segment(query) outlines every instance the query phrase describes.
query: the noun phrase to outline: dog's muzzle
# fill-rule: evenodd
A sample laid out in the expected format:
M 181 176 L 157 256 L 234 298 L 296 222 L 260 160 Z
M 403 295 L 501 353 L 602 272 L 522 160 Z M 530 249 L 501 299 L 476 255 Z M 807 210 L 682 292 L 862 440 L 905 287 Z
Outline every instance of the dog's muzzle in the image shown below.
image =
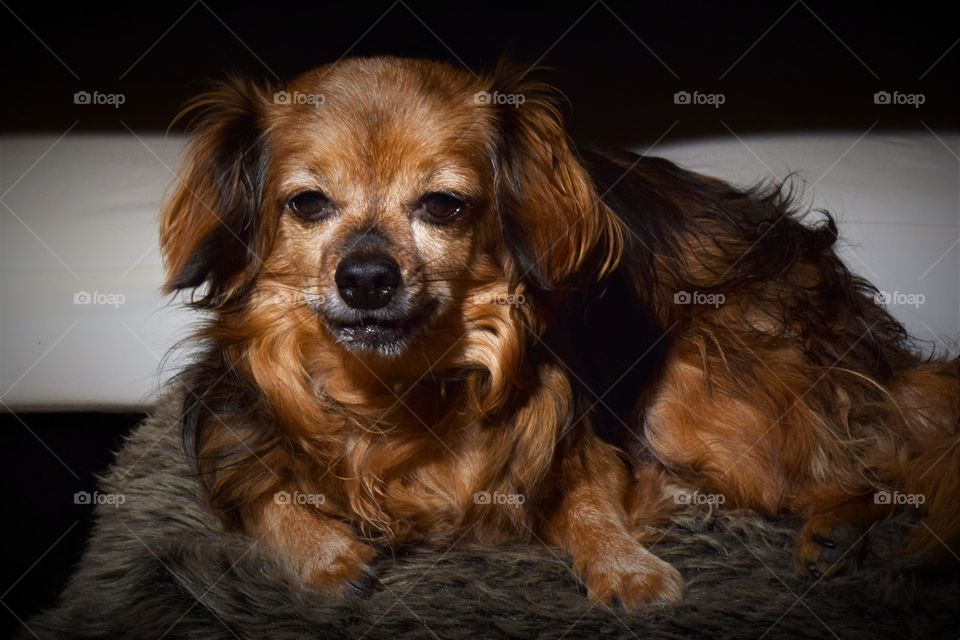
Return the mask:
M 338 302 L 317 308 L 326 326 L 341 345 L 358 352 L 377 352 L 383 355 L 399 354 L 428 324 L 436 307 L 434 302 L 416 296 L 416 282 L 405 282 L 398 261 L 379 243 L 364 237 L 349 250 L 336 267 L 333 278 Z

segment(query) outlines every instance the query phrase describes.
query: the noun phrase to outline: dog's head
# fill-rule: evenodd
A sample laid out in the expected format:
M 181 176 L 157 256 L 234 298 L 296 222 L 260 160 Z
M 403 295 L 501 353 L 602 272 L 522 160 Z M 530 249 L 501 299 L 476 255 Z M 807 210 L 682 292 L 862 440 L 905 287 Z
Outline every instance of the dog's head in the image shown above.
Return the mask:
M 202 304 L 217 309 L 239 304 L 288 303 L 292 312 L 312 314 L 318 333 L 358 355 L 394 356 L 463 312 L 466 305 L 503 303 L 496 299 L 478 299 L 476 293 L 495 280 L 543 291 L 567 287 L 583 270 L 602 271 L 615 262 L 620 242 L 618 222 L 599 200 L 569 141 L 548 87 L 524 81 L 520 72 L 502 69 L 482 79 L 445 64 L 389 58 L 347 60 L 306 73 L 280 89 L 238 80 L 226 82 L 194 101 L 195 134 L 181 178 L 161 217 L 161 245 L 168 273 L 166 290 L 203 289 Z

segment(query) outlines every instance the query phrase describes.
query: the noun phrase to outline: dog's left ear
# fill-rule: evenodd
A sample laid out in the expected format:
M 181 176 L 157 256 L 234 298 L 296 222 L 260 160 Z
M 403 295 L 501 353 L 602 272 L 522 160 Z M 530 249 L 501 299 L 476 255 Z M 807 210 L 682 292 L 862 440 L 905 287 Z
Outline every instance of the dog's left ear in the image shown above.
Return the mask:
M 260 204 L 268 154 L 263 138 L 263 114 L 268 103 L 269 90 L 242 78 L 231 78 L 193 100 L 180 115 L 193 115 L 193 136 L 174 191 L 162 207 L 160 223 L 160 243 L 167 274 L 163 291 L 170 292 L 207 286 L 199 305 L 214 306 L 228 297 L 256 270 L 263 249 L 256 246 Z
M 510 278 L 524 281 L 542 290 L 551 290 L 570 284 L 576 275 L 599 277 L 611 270 L 619 259 L 624 232 L 614 213 L 602 203 L 567 134 L 557 102 L 557 92 L 547 85 L 523 80 L 524 71 L 501 64 L 481 100 L 496 110 L 500 136 L 496 170 L 498 212 L 504 239 L 512 258 Z

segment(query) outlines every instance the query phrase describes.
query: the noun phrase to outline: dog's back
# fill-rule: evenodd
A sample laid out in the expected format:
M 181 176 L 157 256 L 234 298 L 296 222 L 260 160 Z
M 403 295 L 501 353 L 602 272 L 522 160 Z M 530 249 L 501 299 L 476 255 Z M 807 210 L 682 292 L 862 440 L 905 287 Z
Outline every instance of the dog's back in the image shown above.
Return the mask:
M 804 545 L 804 537 L 833 542 L 846 520 L 856 532 L 900 504 L 920 503 L 928 517 L 907 546 L 910 551 L 944 552 L 960 539 L 960 519 L 952 504 L 960 490 L 960 363 L 925 359 L 916 354 L 904 327 L 878 302 L 876 288 L 850 272 L 836 254 L 837 227 L 830 215 L 820 211 L 821 221 L 808 225 L 789 190 L 777 185 L 741 191 L 724 182 L 688 172 L 665 160 L 618 152 L 583 152 L 582 157 L 604 200 L 629 231 L 621 267 L 607 282 L 622 313 L 615 336 L 627 336 L 631 320 L 638 332 L 608 351 L 617 366 L 600 369 L 596 384 L 619 380 L 615 398 L 641 398 L 630 417 L 620 405 L 621 418 L 641 433 L 640 447 L 678 473 L 705 482 L 737 505 L 770 512 L 789 511 L 812 518 L 798 545 L 797 564 L 816 573 L 833 569 L 833 563 L 820 563 L 821 544 Z M 592 337 L 586 350 L 602 363 L 601 343 Z M 624 305 L 624 281 L 633 285 Z M 598 309 L 605 294 L 591 297 Z

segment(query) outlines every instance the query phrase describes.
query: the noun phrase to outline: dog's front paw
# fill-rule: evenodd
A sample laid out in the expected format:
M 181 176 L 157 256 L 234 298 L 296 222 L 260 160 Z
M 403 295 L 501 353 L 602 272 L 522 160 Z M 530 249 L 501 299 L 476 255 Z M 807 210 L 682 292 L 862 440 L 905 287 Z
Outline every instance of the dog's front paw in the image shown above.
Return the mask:
M 302 580 L 311 587 L 328 592 L 343 593 L 361 593 L 380 584 L 369 564 L 377 554 L 373 548 L 356 540 L 344 539 L 342 540 L 326 540 L 316 548 L 316 554 L 304 560 L 300 569 Z
M 684 583 L 681 575 L 673 566 L 657 557 L 642 546 L 630 540 L 603 557 L 595 557 L 585 564 L 581 574 L 590 598 L 616 607 L 635 608 L 645 604 L 675 602 L 682 598 Z

